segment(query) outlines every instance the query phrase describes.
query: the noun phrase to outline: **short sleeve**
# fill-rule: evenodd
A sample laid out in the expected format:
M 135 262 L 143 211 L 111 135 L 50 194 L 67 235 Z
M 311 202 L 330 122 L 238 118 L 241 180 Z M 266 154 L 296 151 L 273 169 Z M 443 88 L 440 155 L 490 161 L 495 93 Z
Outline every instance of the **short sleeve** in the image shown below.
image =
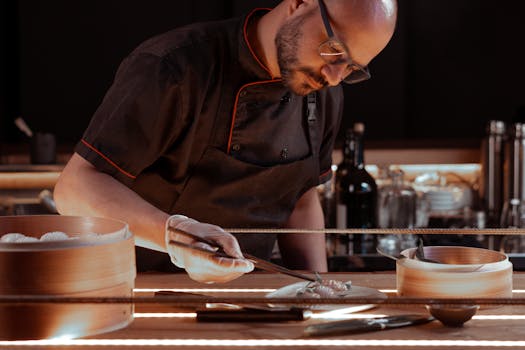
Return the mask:
M 341 85 L 327 89 L 328 90 L 320 108 L 324 115 L 324 122 L 325 120 L 322 143 L 320 148 L 319 157 L 320 171 L 319 178 L 319 184 L 324 183 L 330 179 L 332 175 L 331 167 L 332 165 L 332 155 L 336 139 L 341 123 L 343 111 L 343 93 Z
M 106 172 L 124 183 L 131 183 L 140 172 L 158 159 L 180 134 L 184 126 L 180 116 L 180 91 L 167 65 L 162 58 L 151 54 L 133 54 L 124 60 L 119 68 L 113 83 L 93 117 L 81 140 L 74 150 L 101 171 Z

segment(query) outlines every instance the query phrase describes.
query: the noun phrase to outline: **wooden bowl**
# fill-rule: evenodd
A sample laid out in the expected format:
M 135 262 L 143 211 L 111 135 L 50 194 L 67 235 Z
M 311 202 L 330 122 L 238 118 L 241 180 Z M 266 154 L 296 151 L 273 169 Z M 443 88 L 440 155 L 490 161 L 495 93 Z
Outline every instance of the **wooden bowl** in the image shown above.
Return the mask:
M 480 248 L 449 246 L 428 246 L 424 248 L 425 257 L 442 262 L 443 264 L 428 263 L 409 258 L 397 260 L 396 265 L 396 275 L 398 295 L 403 296 L 430 298 L 508 298 L 512 297 L 512 265 L 505 254 L 495 251 Z M 414 248 L 403 251 L 402 255 L 409 257 L 414 255 Z
M 440 321 L 444 325 L 450 327 L 461 327 L 466 322 L 470 320 L 476 313 L 480 307 L 477 305 L 449 305 L 434 304 L 430 305 L 425 305 L 430 314 Z
M 126 223 L 116 220 L 101 218 L 49 215 L 50 216 L 26 216 L 0 217 L 0 235 L 15 232 L 38 238 L 47 232 L 58 231 L 64 232 L 70 236 L 79 236 L 90 233 L 98 233 L 97 237 L 92 237 L 59 241 L 11 243 L 0 243 L 0 297 L 18 298 L 31 297 L 57 298 L 66 297 L 86 298 L 99 297 L 132 297 L 134 282 L 136 275 L 134 241 Z M 76 337 L 96 334 L 124 327 L 133 320 L 133 305 L 129 304 L 36 302 L 38 303 L 0 303 L 0 339 L 10 340 L 27 339 L 43 339 L 59 337 Z

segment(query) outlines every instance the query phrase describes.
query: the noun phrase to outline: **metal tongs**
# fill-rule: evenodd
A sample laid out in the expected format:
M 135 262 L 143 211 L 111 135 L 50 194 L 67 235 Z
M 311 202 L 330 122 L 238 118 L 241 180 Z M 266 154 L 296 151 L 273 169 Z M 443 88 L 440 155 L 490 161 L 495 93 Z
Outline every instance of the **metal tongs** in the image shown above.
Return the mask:
M 296 271 L 291 270 L 281 266 L 249 254 L 243 253 L 244 258 L 250 261 L 258 268 L 267 271 L 281 273 L 301 279 L 313 282 L 321 282 L 322 280 L 319 274 L 315 271 L 315 278 Z M 169 231 L 186 236 L 200 242 L 207 244 L 215 250 L 210 250 L 189 244 L 173 240 L 169 240 L 169 244 L 178 246 L 184 248 L 195 250 L 214 256 L 235 259 L 236 258 L 227 254 L 215 243 L 206 239 L 182 230 L 168 227 Z

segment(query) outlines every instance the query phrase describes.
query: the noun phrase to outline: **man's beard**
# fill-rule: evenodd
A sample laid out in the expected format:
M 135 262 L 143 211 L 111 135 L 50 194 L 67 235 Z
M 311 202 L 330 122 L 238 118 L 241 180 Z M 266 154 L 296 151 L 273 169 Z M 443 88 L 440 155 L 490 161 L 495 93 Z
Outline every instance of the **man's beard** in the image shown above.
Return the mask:
M 279 30 L 276 36 L 275 40 L 277 51 L 277 56 L 283 84 L 296 94 L 303 96 L 328 85 L 324 78 L 317 73 L 312 69 L 308 67 L 300 67 L 299 61 L 297 55 L 299 43 L 302 38 L 303 34 L 300 30 L 306 17 L 298 17 L 283 25 Z M 305 77 L 307 77 L 314 81 L 316 86 L 312 86 Z

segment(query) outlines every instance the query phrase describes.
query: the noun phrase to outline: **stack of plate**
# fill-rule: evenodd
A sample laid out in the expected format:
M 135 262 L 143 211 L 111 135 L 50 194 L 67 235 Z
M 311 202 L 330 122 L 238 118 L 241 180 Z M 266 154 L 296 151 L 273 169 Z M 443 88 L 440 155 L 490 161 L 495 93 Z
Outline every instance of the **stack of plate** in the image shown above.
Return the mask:
M 426 197 L 430 204 L 430 208 L 431 212 L 444 212 L 457 211 L 471 205 L 471 192 L 469 188 L 460 186 L 432 186 L 426 192 Z

